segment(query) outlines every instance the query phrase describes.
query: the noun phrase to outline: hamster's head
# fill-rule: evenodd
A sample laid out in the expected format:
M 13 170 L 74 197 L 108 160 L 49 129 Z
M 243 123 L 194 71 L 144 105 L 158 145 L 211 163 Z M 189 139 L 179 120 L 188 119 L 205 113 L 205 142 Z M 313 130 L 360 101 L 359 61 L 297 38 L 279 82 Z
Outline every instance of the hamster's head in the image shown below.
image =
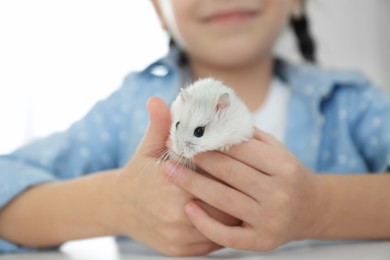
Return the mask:
M 187 158 L 191 158 L 201 152 L 217 149 L 221 147 L 221 138 L 223 134 L 220 127 L 223 120 L 223 116 L 230 105 L 230 96 L 229 92 L 220 91 L 215 93 L 205 91 L 200 88 L 181 89 L 180 94 L 173 103 L 171 111 L 172 117 L 172 123 L 170 133 L 169 147 L 172 151 L 181 156 Z

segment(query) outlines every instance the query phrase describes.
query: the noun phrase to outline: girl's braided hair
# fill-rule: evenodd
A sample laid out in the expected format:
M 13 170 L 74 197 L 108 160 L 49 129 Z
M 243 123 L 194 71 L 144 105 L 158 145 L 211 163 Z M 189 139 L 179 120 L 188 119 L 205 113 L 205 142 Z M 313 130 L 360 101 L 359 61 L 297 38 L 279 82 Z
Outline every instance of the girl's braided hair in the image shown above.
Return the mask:
M 307 15 L 306 10 L 302 6 L 302 11 L 299 16 L 295 16 L 291 17 L 290 22 L 290 26 L 296 36 L 298 48 L 301 54 L 306 61 L 312 63 L 316 63 L 317 59 L 316 58 L 316 45 L 315 41 L 312 36 L 310 30 L 309 19 Z

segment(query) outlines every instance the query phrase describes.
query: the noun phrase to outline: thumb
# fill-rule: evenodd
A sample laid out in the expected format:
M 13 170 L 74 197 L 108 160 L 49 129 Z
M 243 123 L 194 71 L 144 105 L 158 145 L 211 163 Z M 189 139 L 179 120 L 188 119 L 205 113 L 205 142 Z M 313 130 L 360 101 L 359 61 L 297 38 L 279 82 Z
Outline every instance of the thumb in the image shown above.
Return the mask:
M 150 97 L 147 102 L 147 106 L 149 114 L 149 125 L 144 137 L 139 148 L 139 152 L 143 154 L 156 155 L 165 150 L 166 148 L 166 142 L 169 136 L 169 132 L 171 123 L 171 117 L 169 109 L 163 100 L 157 97 Z

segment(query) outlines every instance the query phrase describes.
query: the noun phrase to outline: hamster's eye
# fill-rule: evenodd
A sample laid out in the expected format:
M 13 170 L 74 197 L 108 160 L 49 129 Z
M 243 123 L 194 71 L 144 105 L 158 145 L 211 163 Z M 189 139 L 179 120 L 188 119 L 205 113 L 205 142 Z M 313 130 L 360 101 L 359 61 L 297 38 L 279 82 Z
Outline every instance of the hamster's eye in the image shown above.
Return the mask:
M 203 136 L 205 131 L 205 127 L 197 127 L 194 131 L 194 136 L 199 138 Z
M 176 129 L 177 129 L 180 123 L 180 121 L 176 122 L 176 126 L 175 124 Z

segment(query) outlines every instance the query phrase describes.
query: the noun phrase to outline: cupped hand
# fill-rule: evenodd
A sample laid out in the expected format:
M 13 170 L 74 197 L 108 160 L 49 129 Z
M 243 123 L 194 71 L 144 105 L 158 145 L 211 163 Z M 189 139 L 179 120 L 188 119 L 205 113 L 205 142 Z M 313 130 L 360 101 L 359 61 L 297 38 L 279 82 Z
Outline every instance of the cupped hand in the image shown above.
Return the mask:
M 188 169 L 182 170 L 178 173 L 169 162 L 165 163 L 164 170 L 170 181 L 194 195 L 199 200 L 194 200 L 185 206 L 185 210 L 192 222 L 203 235 L 216 243 L 226 247 L 230 247 L 240 249 L 266 251 L 273 249 L 289 241 L 311 237 L 320 231 L 319 218 L 326 205 L 321 203 L 321 189 L 316 177 L 310 170 L 306 168 L 280 143 L 273 136 L 257 130 L 254 139 L 233 147 L 227 153 L 217 152 L 209 152 L 201 154 L 196 157 L 196 165 L 218 180 L 213 180 Z M 197 201 L 203 201 L 241 220 L 242 224 L 238 226 L 227 226 L 210 216 Z
M 222 247 L 200 233 L 187 217 L 184 211 L 184 206 L 194 198 L 191 194 L 179 187 L 169 182 L 162 172 L 161 154 L 166 148 L 166 141 L 169 134 L 170 122 L 170 110 L 160 98 L 151 98 L 148 102 L 148 108 L 150 116 L 150 125 L 136 153 L 126 166 L 117 173 L 115 185 L 117 190 L 113 201 L 117 213 L 113 225 L 119 234 L 130 236 L 136 240 L 145 244 L 167 255 L 174 256 L 203 255 Z M 238 220 L 209 207 L 208 212 L 212 215 L 218 215 L 220 220 L 227 224 L 238 223 Z

